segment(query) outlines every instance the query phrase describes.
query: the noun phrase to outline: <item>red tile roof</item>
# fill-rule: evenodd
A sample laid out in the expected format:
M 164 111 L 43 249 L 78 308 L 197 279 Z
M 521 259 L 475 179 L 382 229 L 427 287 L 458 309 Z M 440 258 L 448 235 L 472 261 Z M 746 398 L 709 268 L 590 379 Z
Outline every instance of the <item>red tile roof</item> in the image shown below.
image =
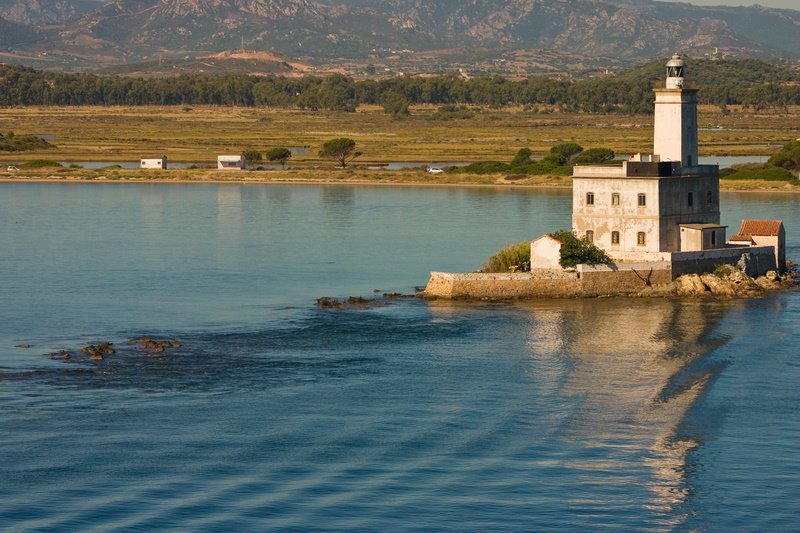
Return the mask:
M 735 236 L 731 236 L 728 240 L 731 242 L 745 242 L 750 244 L 754 244 L 754 242 L 751 236 L 749 235 L 733 235 Z
M 741 236 L 750 236 L 754 235 L 761 236 L 778 236 L 782 227 L 782 220 L 742 220 L 738 234 Z

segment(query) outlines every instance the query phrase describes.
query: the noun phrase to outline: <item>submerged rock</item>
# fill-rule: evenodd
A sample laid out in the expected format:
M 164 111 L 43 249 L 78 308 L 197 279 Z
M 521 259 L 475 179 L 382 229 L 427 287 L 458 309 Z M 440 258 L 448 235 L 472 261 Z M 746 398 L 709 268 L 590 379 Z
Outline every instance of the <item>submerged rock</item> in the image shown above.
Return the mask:
M 51 358 L 60 358 L 65 360 L 69 360 L 71 357 L 71 353 L 65 350 L 57 350 L 59 351 L 50 352 L 46 355 Z
M 386 305 L 380 299 L 366 298 L 359 296 L 349 296 L 347 299 L 341 300 L 327 296 L 318 298 L 315 302 L 315 305 L 322 308 L 362 307 L 381 305 Z M 383 298 L 388 298 L 385 294 Z M 403 295 L 399 295 L 396 297 L 400 297 Z
M 89 345 L 80 349 L 80 352 L 87 354 L 90 360 L 97 361 L 103 361 L 106 355 L 111 355 L 116 353 L 112 343 L 108 342 L 102 342 L 97 345 Z
M 338 308 L 342 306 L 342 302 L 334 298 L 329 297 L 321 297 L 316 300 L 316 306 L 324 308 Z
M 140 337 L 128 341 L 128 345 L 137 345 L 147 350 L 157 352 L 163 352 L 168 349 L 179 348 L 183 345 L 181 342 L 174 340 L 157 340 L 146 337 Z

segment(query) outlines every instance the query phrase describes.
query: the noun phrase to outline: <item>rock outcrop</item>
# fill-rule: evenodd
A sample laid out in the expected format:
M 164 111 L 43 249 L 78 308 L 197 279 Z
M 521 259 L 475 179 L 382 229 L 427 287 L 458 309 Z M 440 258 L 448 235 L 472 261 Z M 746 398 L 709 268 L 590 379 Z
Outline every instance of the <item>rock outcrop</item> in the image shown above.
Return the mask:
M 756 297 L 762 295 L 765 291 L 786 288 L 795 284 L 795 280 L 789 275 L 783 277 L 775 271 L 771 271 L 755 280 L 743 272 L 729 267 L 713 274 L 692 274 L 681 276 L 674 281 L 677 294 L 683 296 L 706 296 L 710 295 L 724 297 Z

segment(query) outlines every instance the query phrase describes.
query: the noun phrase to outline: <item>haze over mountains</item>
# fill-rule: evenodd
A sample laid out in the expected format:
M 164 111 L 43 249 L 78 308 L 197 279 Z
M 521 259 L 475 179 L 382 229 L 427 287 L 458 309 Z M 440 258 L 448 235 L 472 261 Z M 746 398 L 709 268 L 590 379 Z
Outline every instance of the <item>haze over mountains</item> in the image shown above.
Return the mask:
M 349 70 L 439 72 L 460 66 L 487 72 L 518 73 L 627 66 L 680 51 L 694 56 L 723 55 L 800 60 L 800 11 L 750 7 L 708 7 L 644 0 L 138 0 L 117 0 L 103 4 L 90 0 L 4 0 L 0 4 L 0 60 L 48 68 L 83 69 L 135 63 L 159 58 L 159 62 L 181 60 L 240 48 L 277 54 L 318 66 L 333 66 Z

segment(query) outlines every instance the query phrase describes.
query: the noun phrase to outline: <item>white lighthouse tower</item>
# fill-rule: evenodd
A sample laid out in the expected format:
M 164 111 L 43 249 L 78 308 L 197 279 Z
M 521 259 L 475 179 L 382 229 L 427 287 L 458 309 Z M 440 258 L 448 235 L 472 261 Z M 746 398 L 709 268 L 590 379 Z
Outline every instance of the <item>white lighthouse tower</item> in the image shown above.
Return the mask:
M 685 64 L 680 55 L 676 54 L 666 64 L 667 74 L 665 88 L 655 88 L 654 147 L 654 154 L 660 157 L 660 161 L 679 162 L 684 167 L 690 168 L 698 166 L 697 111 L 697 89 L 685 89 Z

